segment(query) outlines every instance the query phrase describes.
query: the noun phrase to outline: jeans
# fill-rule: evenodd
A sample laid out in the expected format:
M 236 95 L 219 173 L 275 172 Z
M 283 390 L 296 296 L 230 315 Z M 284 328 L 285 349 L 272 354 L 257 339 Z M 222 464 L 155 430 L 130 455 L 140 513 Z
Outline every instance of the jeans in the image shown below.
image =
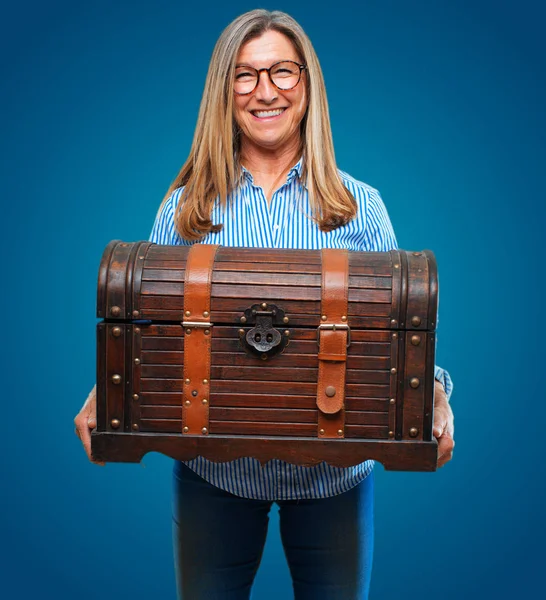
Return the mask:
M 173 540 L 177 590 L 179 600 L 248 600 L 264 549 L 272 501 L 241 498 L 214 486 L 206 481 L 181 462 L 175 460 L 173 475 Z M 362 482 L 347 492 L 328 498 L 278 501 L 281 537 L 293 584 L 295 600 L 367 600 L 369 591 L 374 541 L 373 502 L 373 470 Z

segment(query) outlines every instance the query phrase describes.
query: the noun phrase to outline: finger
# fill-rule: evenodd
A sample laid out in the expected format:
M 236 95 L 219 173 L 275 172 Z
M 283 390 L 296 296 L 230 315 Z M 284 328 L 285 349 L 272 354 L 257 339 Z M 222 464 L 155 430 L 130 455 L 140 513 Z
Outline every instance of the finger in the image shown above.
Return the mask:
M 451 459 L 453 455 L 453 451 L 455 444 L 454 440 L 447 435 L 443 435 L 439 440 L 438 447 L 438 451 L 437 466 L 441 467 Z

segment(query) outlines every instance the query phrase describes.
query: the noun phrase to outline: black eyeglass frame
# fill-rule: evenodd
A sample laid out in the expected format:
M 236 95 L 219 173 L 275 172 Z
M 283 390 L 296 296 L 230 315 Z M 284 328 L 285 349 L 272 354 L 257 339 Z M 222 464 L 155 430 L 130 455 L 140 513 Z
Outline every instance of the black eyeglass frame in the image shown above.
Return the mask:
M 287 60 L 283 60 L 275 63 L 268 68 L 256 69 L 249 65 L 239 65 L 235 68 L 241 67 L 245 67 L 251 69 L 256 72 L 257 76 L 256 79 L 256 83 L 254 87 L 251 91 L 242 93 L 238 92 L 234 89 L 234 93 L 240 96 L 248 95 L 253 93 L 259 85 L 260 80 L 260 76 L 262 72 L 267 72 L 269 80 L 274 87 L 280 91 L 288 91 L 294 89 L 298 85 L 301 80 L 302 72 L 308 67 L 304 64 L 300 64 L 295 61 Z M 299 73 L 298 80 L 292 87 L 288 88 L 281 88 L 275 84 L 271 77 L 270 71 L 276 66 L 283 63 L 291 63 L 297 65 L 299 69 Z

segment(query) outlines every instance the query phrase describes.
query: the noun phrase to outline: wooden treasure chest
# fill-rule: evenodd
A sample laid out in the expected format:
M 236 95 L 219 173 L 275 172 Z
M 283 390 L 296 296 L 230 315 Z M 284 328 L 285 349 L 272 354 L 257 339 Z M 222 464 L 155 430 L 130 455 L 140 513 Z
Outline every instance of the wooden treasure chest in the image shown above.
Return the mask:
M 149 451 L 158 451 L 181 461 L 201 456 L 218 463 L 250 455 L 264 463 L 274 458 L 301 465 L 312 465 L 323 461 L 342 468 L 375 458 L 387 469 L 431 471 L 436 469 L 437 443 L 432 434 L 435 341 L 438 289 L 436 261 L 431 251 L 352 252 L 344 250 L 306 250 L 235 248 L 210 245 L 173 246 L 113 241 L 106 248 L 100 265 L 98 287 L 97 372 L 97 427 L 92 433 L 92 450 L 95 460 L 137 462 Z

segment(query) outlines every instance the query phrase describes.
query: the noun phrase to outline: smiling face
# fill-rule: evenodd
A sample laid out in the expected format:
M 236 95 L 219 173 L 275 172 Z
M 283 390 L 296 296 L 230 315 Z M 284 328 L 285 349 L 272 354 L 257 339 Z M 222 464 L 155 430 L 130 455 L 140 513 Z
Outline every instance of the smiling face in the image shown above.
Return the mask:
M 300 125 L 307 108 L 306 72 L 304 70 L 299 83 L 292 90 L 280 90 L 273 85 L 266 72 L 260 73 L 258 85 L 254 91 L 247 95 L 234 94 L 234 117 L 241 130 L 241 149 L 243 153 L 253 150 L 282 152 L 299 146 L 300 138 Z M 276 63 L 287 60 L 302 64 L 302 59 L 298 54 L 292 43 L 284 34 L 271 30 L 243 45 L 237 57 L 236 64 L 250 66 L 257 70 L 270 67 Z

